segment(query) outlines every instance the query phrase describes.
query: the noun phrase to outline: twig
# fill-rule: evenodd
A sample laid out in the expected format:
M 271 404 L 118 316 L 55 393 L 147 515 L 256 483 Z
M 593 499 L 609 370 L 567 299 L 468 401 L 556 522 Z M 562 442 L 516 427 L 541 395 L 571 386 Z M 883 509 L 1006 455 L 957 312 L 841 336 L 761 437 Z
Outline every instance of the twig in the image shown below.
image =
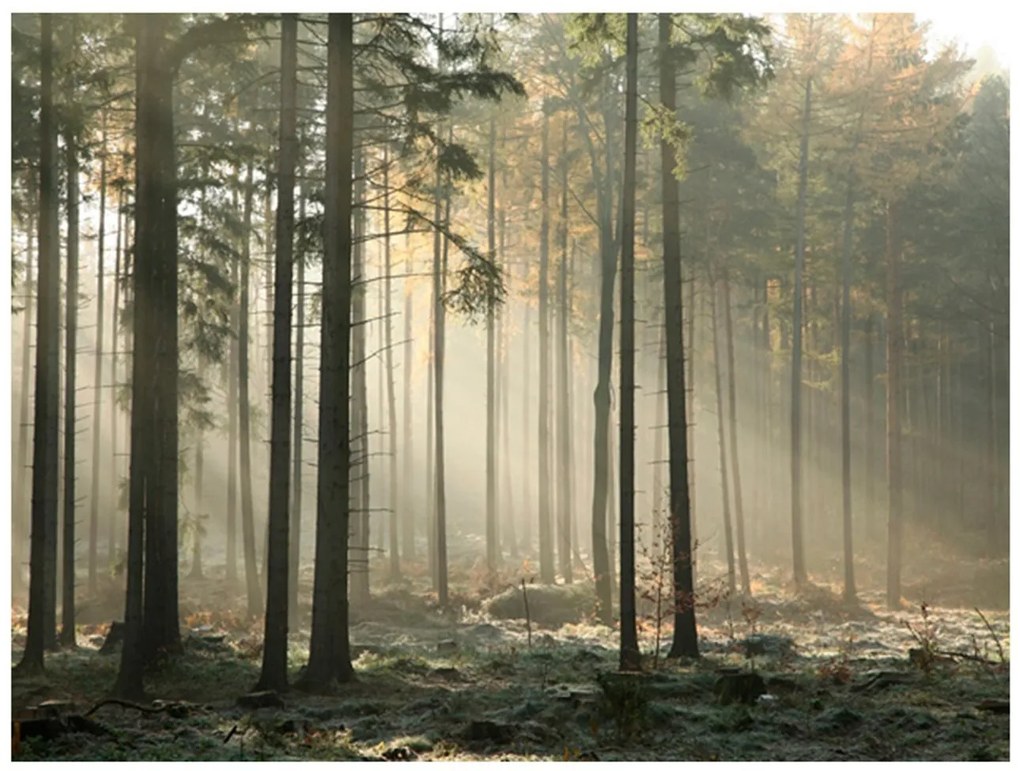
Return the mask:
M 529 606 L 528 602 L 525 579 L 521 578 L 521 583 L 523 595 L 528 638 L 528 644 L 529 650 L 532 646 L 532 637 Z
M 991 635 L 997 647 L 1000 663 L 1005 664 L 1005 659 L 1004 650 L 999 637 L 985 616 L 979 608 L 975 607 L 975 610 L 981 619 Z

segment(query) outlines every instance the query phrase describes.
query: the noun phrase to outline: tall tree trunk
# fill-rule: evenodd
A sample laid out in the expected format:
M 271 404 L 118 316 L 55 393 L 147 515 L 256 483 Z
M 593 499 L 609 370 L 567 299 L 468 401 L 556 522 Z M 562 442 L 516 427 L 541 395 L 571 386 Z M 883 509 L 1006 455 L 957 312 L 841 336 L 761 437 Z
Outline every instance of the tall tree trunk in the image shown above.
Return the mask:
M 349 398 L 352 225 L 352 187 L 354 91 L 353 74 L 353 14 L 330 14 L 328 19 L 326 129 L 326 165 L 320 375 L 318 470 L 315 566 L 312 625 L 308 664 L 299 686 L 310 691 L 331 691 L 335 682 L 349 681 L 353 676 L 350 655 L 348 601 L 350 418 Z
M 153 176 L 147 199 L 138 194 L 137 208 L 150 211 L 152 216 L 140 217 L 136 235 L 136 270 L 147 255 L 152 261 L 152 292 L 136 292 L 136 301 L 149 297 L 153 303 L 151 338 L 135 336 L 135 350 L 152 342 L 155 370 L 153 380 L 154 408 L 153 412 L 154 430 L 147 436 L 153 447 L 154 467 L 152 478 L 146 478 L 144 619 L 143 648 L 148 659 L 180 650 L 178 603 L 178 379 L 179 368 L 178 337 L 177 193 L 173 101 L 174 68 L 166 44 L 160 32 L 159 55 L 147 86 L 153 93 L 152 131 L 145 132 L 145 138 L 152 141 Z M 143 149 L 138 146 L 137 156 L 144 157 Z
M 721 490 L 722 496 L 722 512 L 724 528 L 726 557 L 729 595 L 736 593 L 736 569 L 734 557 L 733 529 L 731 518 L 724 424 L 724 415 L 725 405 L 722 388 L 722 355 L 719 331 L 719 315 L 717 309 L 717 300 L 718 288 L 716 279 L 713 275 L 710 279 L 710 303 L 712 322 L 712 335 L 717 415 L 717 430 L 719 441 Z
M 508 547 L 511 558 L 515 560 L 519 559 L 519 550 L 513 494 L 512 463 L 514 456 L 512 452 L 509 414 L 510 368 L 510 343 L 508 338 L 506 316 L 508 311 L 504 309 L 499 319 L 499 336 L 500 358 L 499 363 L 500 401 L 500 419 L 499 430 L 503 448 L 500 457 L 503 469 L 503 488 L 506 492 L 501 510 L 504 518 L 504 544 Z M 502 232 L 500 238 L 500 256 L 504 255 Z
M 559 233 L 560 247 L 560 260 L 558 282 L 558 303 L 559 313 L 557 399 L 558 478 L 556 488 L 558 492 L 557 543 L 560 573 L 567 584 L 573 583 L 572 568 L 573 541 L 571 529 L 574 519 L 573 514 L 571 452 L 571 417 L 569 407 L 569 357 L 568 346 L 570 311 L 568 304 L 567 274 L 568 270 L 568 178 L 569 168 L 567 122 L 565 114 L 562 123 L 562 148 L 560 164 L 560 183 L 561 191 Z
M 292 497 L 290 513 L 290 531 L 288 569 L 288 629 L 296 629 L 299 624 L 298 606 L 300 551 L 302 528 L 303 484 L 304 406 L 304 355 L 305 297 L 304 292 L 306 255 L 302 253 L 297 256 L 296 337 L 294 363 L 294 397 L 292 449 Z M 304 163 L 299 174 L 301 186 L 298 221 L 305 223 L 306 185 Z
M 410 282 L 414 269 L 413 257 L 405 238 L 405 275 L 403 283 L 404 299 L 404 352 L 402 365 L 404 370 L 402 419 L 403 423 L 403 475 L 404 483 L 401 501 L 402 543 L 403 557 L 405 561 L 414 560 L 417 553 L 415 544 L 417 511 L 416 499 L 412 492 L 414 479 L 413 472 L 413 402 L 412 383 L 413 361 L 413 294 Z
M 802 503 L 801 414 L 803 287 L 805 240 L 805 225 L 808 173 L 809 140 L 812 102 L 812 80 L 809 76 L 806 81 L 801 131 L 796 214 L 796 242 L 793 299 L 793 328 L 791 382 L 791 496 L 792 552 L 794 583 L 801 588 L 807 581 L 803 541 Z
M 890 608 L 900 607 L 901 591 L 902 518 L 901 439 L 900 417 L 902 348 L 903 341 L 902 294 L 899 279 L 899 263 L 898 244 L 895 234 L 895 206 L 887 202 L 886 207 L 885 235 L 887 308 L 886 359 L 887 366 L 886 401 L 888 512 L 887 590 L 887 603 Z
M 237 561 L 238 467 L 239 433 L 239 356 L 241 328 L 240 323 L 240 297 L 232 304 L 230 314 L 230 324 L 233 331 L 229 345 L 227 382 L 228 442 L 227 475 L 226 548 L 226 578 L 229 585 L 234 586 L 238 582 Z M 231 282 L 240 296 L 240 267 L 237 260 L 231 264 Z M 237 203 L 235 194 L 235 209 Z
M 367 272 L 365 253 L 365 165 L 363 151 L 356 149 L 354 163 L 354 209 L 353 240 L 352 345 L 352 408 L 354 416 L 357 453 L 351 472 L 356 492 L 355 525 L 352 531 L 354 539 L 351 561 L 351 602 L 365 608 L 369 601 L 370 535 L 370 518 L 371 514 L 369 420 L 367 378 L 366 314 Z
M 200 579 L 204 576 L 201 557 L 201 536 L 203 515 L 202 510 L 204 502 L 204 431 L 199 427 L 196 432 L 194 488 L 194 519 L 192 537 L 192 566 L 189 578 Z M 199 367 L 199 378 L 203 377 L 203 367 Z
M 614 325 L 614 291 L 617 268 L 617 259 L 612 231 L 609 191 L 603 193 L 600 220 L 601 283 L 600 292 L 597 379 L 593 397 L 594 411 L 592 536 L 593 568 L 595 576 L 598 618 L 604 625 L 612 622 L 612 569 L 607 537 L 607 522 L 609 507 L 610 462 L 609 453 L 609 433 L 612 379 L 612 352 Z
M 522 328 L 523 381 L 521 390 L 523 403 L 522 418 L 523 475 L 522 504 L 523 511 L 521 547 L 528 555 L 532 552 L 532 526 L 535 508 L 533 504 L 532 485 L 531 440 L 531 405 L 532 401 L 531 370 L 531 302 L 525 298 Z M 528 281 L 528 270 L 526 265 L 522 268 L 524 282 Z
M 20 400 L 18 430 L 18 458 L 15 470 L 16 488 L 15 509 L 13 513 L 12 592 L 19 594 L 24 590 L 24 570 L 26 541 L 31 531 L 31 514 L 29 496 L 29 486 L 25 481 L 29 466 L 29 441 L 28 437 L 32 362 L 31 357 L 33 322 L 33 310 L 38 303 L 35 297 L 34 268 L 35 247 L 33 230 L 39 226 L 31 211 L 28 218 L 25 280 L 23 284 L 24 301 L 22 334 Z M 37 186 L 30 180 L 29 189 L 33 189 Z
M 252 212 L 254 191 L 253 176 L 254 162 L 249 158 L 245 176 L 240 274 L 240 298 L 238 340 L 238 390 L 240 461 L 241 515 L 244 566 L 247 594 L 247 613 L 251 619 L 263 613 L 262 593 L 259 578 L 256 557 L 254 509 L 252 486 L 249 375 L 250 284 Z
M 441 261 L 438 267 L 435 324 L 435 468 L 436 482 L 435 515 L 436 587 L 439 607 L 445 609 L 448 604 L 448 566 L 447 562 L 446 513 L 444 400 L 445 328 L 445 306 L 443 300 L 446 290 L 446 279 L 449 239 L 443 237 Z M 445 210 L 442 222 L 449 228 L 451 207 L 451 192 L 448 179 L 445 194 Z M 452 144 L 453 136 L 451 127 L 448 141 Z
M 495 303 L 489 302 L 486 308 L 486 563 L 489 574 L 494 576 L 499 560 L 499 546 L 498 515 L 496 495 L 497 482 L 496 451 L 496 412 L 497 408 L 495 370 L 496 359 L 495 340 Z M 491 258 L 495 260 L 495 119 L 490 117 L 488 143 L 487 213 L 487 248 Z
M 660 176 L 662 192 L 664 321 L 661 353 L 664 367 L 666 419 L 669 444 L 669 518 L 672 571 L 672 601 L 674 612 L 674 633 L 669 658 L 699 656 L 694 600 L 691 486 L 688 464 L 690 425 L 684 363 L 683 308 L 678 184 L 674 173 L 677 163 L 674 147 L 664 137 L 660 142 Z M 676 65 L 671 55 L 670 43 L 672 23 L 671 14 L 658 14 L 658 31 L 660 78 L 660 101 L 667 114 L 676 113 Z M 688 336 L 688 346 L 692 346 L 694 340 Z M 693 306 L 687 312 L 693 318 Z M 658 436 L 664 431 L 659 427 Z
M 850 412 L 850 332 L 851 318 L 850 289 L 852 278 L 851 257 L 853 238 L 854 200 L 853 179 L 848 182 L 844 211 L 841 277 L 840 367 L 841 375 L 841 420 L 842 484 L 844 571 L 844 584 L 843 599 L 847 604 L 856 602 L 856 593 L 853 558 L 853 523 L 851 499 L 851 435 Z
M 637 128 L 637 68 L 638 30 L 636 13 L 628 13 L 627 18 L 624 171 L 622 190 L 621 267 L 620 435 L 620 631 L 621 638 L 620 670 L 641 669 L 636 626 L 635 546 L 635 428 L 634 397 L 636 388 L 635 375 L 635 314 L 634 301 L 635 179 Z
M 986 489 L 987 523 L 986 552 L 989 557 L 999 556 L 1002 551 L 1000 543 L 1008 538 L 1008 530 L 1001 528 L 999 509 L 999 454 L 998 447 L 997 394 L 996 329 L 994 320 L 984 324 L 983 335 L 985 342 L 985 380 L 986 458 L 987 476 Z
M 55 641 L 58 458 L 59 388 L 59 207 L 57 185 L 57 141 L 53 107 L 53 50 L 52 15 L 41 14 L 41 42 L 39 200 L 38 240 L 39 260 L 38 318 L 36 336 L 30 551 L 29 607 L 25 652 L 18 669 L 31 673 L 43 669 L 44 649 Z
M 180 650 L 178 603 L 178 395 L 177 190 L 173 111 L 174 62 L 165 35 L 168 18 L 159 14 L 135 17 L 137 59 L 136 150 L 136 246 L 134 252 L 134 312 L 131 451 L 128 551 L 128 587 L 125 614 L 125 638 L 116 690 L 119 695 L 137 699 L 142 693 L 141 672 L 146 663 Z
M 121 510 L 119 487 L 120 477 L 117 471 L 120 464 L 118 455 L 119 423 L 118 390 L 120 386 L 119 374 L 120 304 L 121 269 L 121 247 L 123 242 L 125 253 L 128 247 L 126 227 L 128 218 L 124 208 L 125 198 L 124 189 L 121 188 L 118 195 L 117 218 L 117 232 L 115 246 L 115 262 L 113 280 L 113 296 L 110 363 L 111 362 L 111 387 L 113 396 L 110 414 L 110 451 L 109 455 L 112 483 L 113 502 L 109 507 L 107 522 L 107 564 L 112 568 L 115 564 L 118 532 L 123 530 L 120 514 Z
M 876 491 L 876 479 L 874 454 L 877 454 L 875 445 L 876 411 L 874 352 L 875 346 L 875 317 L 873 313 L 869 313 L 865 321 L 865 356 L 863 378 L 864 376 L 864 444 L 866 451 L 864 467 L 865 480 L 866 509 L 869 513 L 866 523 L 869 542 L 877 541 L 879 536 L 878 509 Z
M 289 548 L 288 542 L 290 490 L 292 325 L 294 205 L 295 172 L 298 150 L 296 126 L 297 56 L 297 14 L 281 14 L 281 82 L 277 205 L 275 235 L 275 276 L 273 297 L 272 394 L 270 441 L 269 524 L 267 590 L 262 670 L 256 689 L 282 691 L 287 689 L 287 668 Z
M 96 334 L 93 390 L 94 400 L 92 436 L 91 485 L 88 551 L 88 586 L 90 594 L 95 594 L 97 587 L 97 562 L 100 497 L 101 439 L 103 388 L 105 298 L 104 289 L 105 279 L 104 262 L 106 199 L 106 113 L 104 109 L 101 118 L 100 177 L 98 238 L 97 249 Z
M 76 648 L 75 625 L 75 541 L 76 451 L 76 403 L 78 287 L 79 207 L 79 173 L 77 139 L 71 130 L 64 133 L 67 168 L 67 243 L 65 373 L 63 523 L 63 555 L 62 619 L 60 643 L 63 647 Z M 90 554 L 95 542 L 90 540 Z M 100 359 L 95 364 L 98 370 Z
M 430 308 L 427 367 L 426 452 L 425 494 L 426 506 L 426 538 L 427 560 L 430 578 L 434 585 L 437 580 L 435 507 L 436 495 L 435 456 L 435 334 L 437 294 L 440 290 L 438 279 L 433 275 L 432 287 L 433 289 Z M 433 271 L 442 245 L 437 243 L 440 236 L 436 232 L 435 237 L 433 260 Z M 435 211 L 436 221 L 439 222 L 440 212 L 437 193 L 437 202 Z
M 388 415 L 389 459 L 389 526 L 388 530 L 390 563 L 389 570 L 391 579 L 399 578 L 401 572 L 399 542 L 398 517 L 400 506 L 400 493 L 398 469 L 397 418 L 392 331 L 392 292 L 389 181 L 389 168 L 390 160 L 388 150 L 384 148 L 383 164 L 384 210 L 384 302 L 382 310 L 384 317 L 385 382 Z
M 681 263 L 681 285 L 685 280 L 688 285 L 688 301 L 686 305 L 686 315 L 688 348 L 684 355 L 686 359 L 686 377 L 684 389 L 686 428 L 687 479 L 689 492 L 690 548 L 688 555 L 691 565 L 691 591 L 696 585 L 697 567 L 696 552 L 698 547 L 696 523 L 696 497 L 694 407 L 695 372 L 694 368 L 695 354 L 695 320 L 697 316 L 695 308 L 695 281 L 693 265 L 689 268 L 689 275 L 684 279 Z
M 736 544 L 742 591 L 745 596 L 750 597 L 751 591 L 745 540 L 745 530 L 737 437 L 736 377 L 732 318 L 728 272 L 724 268 L 722 278 L 723 310 L 726 333 L 728 383 L 728 406 L 730 430 L 730 451 L 733 480 L 734 510 L 736 529 Z
M 541 159 L 541 203 L 539 284 L 538 289 L 539 313 L 538 444 L 538 470 L 539 560 L 540 576 L 543 583 L 551 584 L 555 582 L 554 548 L 553 541 L 553 515 L 551 503 L 550 476 L 550 416 L 549 393 L 550 388 L 549 315 L 549 112 L 549 106 L 543 103 Z

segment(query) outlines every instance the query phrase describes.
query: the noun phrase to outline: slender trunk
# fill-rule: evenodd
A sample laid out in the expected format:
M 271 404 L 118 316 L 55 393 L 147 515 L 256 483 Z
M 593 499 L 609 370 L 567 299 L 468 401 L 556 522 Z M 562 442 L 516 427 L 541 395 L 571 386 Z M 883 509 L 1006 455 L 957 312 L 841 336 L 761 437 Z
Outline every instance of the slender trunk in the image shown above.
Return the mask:
M 43 669 L 44 649 L 55 642 L 56 614 L 56 577 L 59 393 L 59 206 L 57 184 L 57 141 L 52 92 L 53 74 L 53 47 L 52 16 L 44 13 L 41 17 L 41 46 L 39 204 L 38 236 L 39 260 L 38 318 L 36 332 L 31 515 L 29 600 L 26 646 L 20 668 L 29 672 Z
M 442 299 L 445 294 L 449 239 L 443 237 L 441 261 L 438 272 L 439 291 L 437 295 L 435 337 L 435 463 L 436 485 L 435 525 L 436 561 L 436 585 L 439 607 L 445 609 L 448 604 L 448 586 L 445 455 L 444 402 L 445 326 L 445 306 Z M 451 192 L 448 179 L 445 194 L 445 209 L 443 220 L 444 226 L 449 227 L 451 208 Z M 449 140 L 452 144 L 453 136 L 451 128 Z
M 26 482 L 29 466 L 29 441 L 28 437 L 32 362 L 31 357 L 33 322 L 33 310 L 37 304 L 35 296 L 34 271 L 35 244 L 33 230 L 38 226 L 30 210 L 28 222 L 25 280 L 23 284 L 24 304 L 22 334 L 20 397 L 18 432 L 18 458 L 14 476 L 17 481 L 15 510 L 13 516 L 12 590 L 20 595 L 24 588 L 24 569 L 26 540 L 31 532 L 30 487 Z M 36 186 L 30 183 L 30 190 Z
M 413 464 L 413 404 L 412 395 L 413 349 L 413 294 L 409 281 L 414 269 L 413 257 L 405 241 L 405 277 L 403 282 L 404 300 L 404 308 L 403 403 L 402 415 L 403 423 L 403 493 L 401 501 L 402 543 L 403 557 L 405 561 L 414 560 L 416 556 L 415 538 L 416 534 L 416 497 L 410 492 L 414 489 Z
M 498 516 L 496 496 L 497 479 L 496 454 L 496 429 L 495 332 L 495 305 L 490 302 L 486 308 L 486 563 L 489 574 L 494 576 L 499 560 L 499 549 Z M 487 246 L 489 254 L 495 259 L 495 119 L 490 117 L 488 144 L 487 217 Z
M 844 214 L 841 277 L 840 367 L 841 375 L 841 418 L 842 484 L 844 571 L 844 601 L 849 604 L 856 601 L 856 593 L 853 558 L 853 522 L 851 500 L 851 435 L 850 412 L 850 331 L 851 319 L 850 288 L 852 280 L 851 254 L 852 250 L 854 207 L 854 190 L 852 180 L 847 187 Z
M 502 509 L 505 526 L 504 530 L 505 534 L 504 542 L 509 548 L 511 558 L 517 561 L 519 554 L 513 493 L 512 468 L 513 455 L 511 445 L 509 410 L 510 374 L 512 370 L 510 364 L 510 346 L 507 334 L 506 316 L 501 314 L 499 322 L 500 358 L 499 364 L 500 374 L 500 433 L 503 449 L 501 455 L 503 470 L 503 489 L 506 491 Z M 500 255 L 506 254 L 503 250 L 503 237 L 501 232 L 500 241 Z M 508 313 L 504 308 L 503 314 Z
M 228 436 L 226 536 L 226 575 L 227 583 L 232 586 L 238 582 L 237 559 L 238 469 L 239 429 L 239 356 L 241 329 L 240 324 L 240 266 L 236 260 L 231 264 L 231 283 L 236 289 L 239 298 L 232 304 L 230 314 L 230 324 L 233 331 L 229 345 L 227 388 Z M 235 193 L 235 208 L 237 202 Z
M 256 559 L 255 530 L 252 484 L 249 380 L 249 322 L 252 209 L 254 192 L 253 177 L 254 162 L 248 160 L 244 188 L 244 200 L 242 234 L 242 249 L 240 269 L 240 297 L 238 341 L 238 390 L 240 461 L 241 515 L 244 566 L 247 594 L 247 613 L 250 618 L 258 617 L 263 611 L 262 595 Z
M 877 449 L 875 445 L 876 409 L 874 360 L 875 314 L 869 313 L 865 322 L 865 356 L 863 378 L 864 376 L 864 445 L 866 450 L 864 467 L 865 481 L 866 511 L 870 512 L 866 519 L 868 542 L 878 541 L 879 536 L 878 511 L 876 491 L 875 455 Z
M 370 535 L 371 498 L 370 493 L 370 469 L 369 420 L 367 378 L 366 314 L 367 272 L 364 243 L 365 233 L 364 155 L 362 151 L 356 149 L 354 164 L 354 210 L 353 237 L 352 350 L 353 365 L 351 372 L 353 393 L 352 404 L 354 415 L 357 454 L 351 470 L 356 491 L 355 526 L 352 533 L 354 540 L 351 559 L 351 602 L 365 608 L 369 601 Z
M 539 567 L 542 583 L 555 584 L 554 546 L 553 541 L 553 517 L 550 484 L 550 416 L 549 393 L 550 388 L 549 314 L 549 106 L 543 105 L 541 160 L 541 218 L 539 239 L 540 258 L 538 296 L 539 312 L 538 443 L 538 463 Z
M 531 412 L 532 396 L 530 331 L 531 327 L 531 301 L 525 298 L 522 328 L 523 366 L 522 397 L 523 402 L 522 417 L 522 441 L 523 451 L 522 456 L 523 476 L 522 502 L 523 516 L 521 546 L 525 553 L 531 554 L 532 542 L 532 528 L 534 507 L 533 503 L 532 486 L 531 440 Z M 526 266 L 524 270 L 525 282 L 528 277 Z
M 77 139 L 71 131 L 65 134 L 67 171 L 67 243 L 65 379 L 63 501 L 63 558 L 62 615 L 60 643 L 63 647 L 76 648 L 75 627 L 75 553 L 76 437 L 76 386 L 78 291 L 79 201 Z M 90 555 L 94 546 L 94 540 L 90 540 Z
M 275 274 L 273 298 L 273 321 L 270 450 L 268 569 L 262 671 L 256 690 L 287 690 L 287 668 L 289 549 L 288 539 L 290 491 L 292 326 L 294 203 L 295 170 L 298 152 L 296 128 L 297 56 L 297 14 L 281 14 L 281 86 L 277 205 L 275 235 Z
M 723 310 L 726 333 L 728 384 L 728 406 L 730 430 L 730 451 L 733 482 L 734 510 L 736 529 L 736 543 L 742 591 L 745 596 L 750 597 L 751 591 L 745 540 L 745 527 L 743 511 L 738 446 L 737 440 L 736 381 L 734 346 L 729 282 L 727 273 L 724 269 L 722 279 Z
M 792 552 L 794 583 L 801 588 L 807 581 L 803 542 L 802 507 L 801 411 L 803 288 L 805 241 L 805 225 L 808 173 L 809 140 L 812 102 L 812 80 L 809 76 L 806 82 L 801 131 L 796 214 L 797 226 L 793 298 L 793 332 L 791 378 L 791 496 Z
M 201 549 L 202 521 L 204 517 L 202 511 L 204 500 L 204 432 L 199 428 L 196 433 L 194 488 L 194 520 L 192 532 L 192 566 L 189 578 L 200 579 L 204 576 L 201 557 Z M 200 367 L 199 378 L 203 376 L 202 368 Z
M 100 159 L 99 216 L 97 252 L 96 335 L 93 390 L 94 402 L 92 438 L 91 484 L 88 551 L 88 585 L 90 594 L 95 594 L 97 586 L 97 572 L 98 530 L 100 501 L 99 490 L 100 485 L 102 404 L 103 400 L 103 353 L 105 309 L 104 289 L 105 281 L 104 263 L 105 251 L 106 179 L 106 113 L 104 109 L 102 116 Z
M 999 476 L 998 472 L 999 456 L 998 448 L 997 395 L 996 380 L 997 376 L 996 349 L 996 329 L 994 321 L 989 321 L 982 330 L 986 348 L 985 381 L 986 456 L 987 476 L 986 488 L 987 506 L 987 523 L 986 552 L 989 557 L 999 556 L 1001 549 L 1000 543 L 1009 532 L 1001 527 L 999 509 Z
M 568 380 L 569 362 L 568 344 L 570 312 L 568 305 L 567 271 L 568 263 L 568 177 L 569 171 L 567 121 L 565 115 L 562 124 L 562 146 L 560 166 L 560 183 L 561 191 L 559 233 L 560 247 L 560 260 L 558 282 L 558 303 L 559 313 L 557 399 L 558 428 L 557 432 L 558 448 L 557 548 L 559 559 L 559 571 L 566 583 L 573 583 L 572 560 L 573 545 L 571 529 L 574 518 L 572 496 L 571 441 Z
M 686 378 L 683 390 L 686 424 L 687 475 L 689 494 L 689 515 L 690 525 L 689 538 L 690 548 L 688 552 L 691 572 L 691 592 L 696 585 L 697 564 L 696 553 L 698 547 L 696 523 L 696 496 L 694 410 L 695 369 L 694 371 L 695 352 L 695 281 L 693 273 L 693 265 L 689 270 L 689 274 L 684 280 L 681 263 L 681 285 L 685 280 L 688 285 L 688 300 L 686 305 L 687 341 L 688 348 L 684 354 L 686 358 Z
M 352 680 L 348 619 L 348 578 L 350 430 L 349 386 L 352 235 L 351 226 L 354 95 L 353 72 L 353 14 L 332 14 L 328 15 L 326 129 L 326 161 L 320 376 L 318 468 L 315 567 L 311 638 L 308 664 L 299 687 L 314 691 L 331 691 L 335 682 Z
M 893 204 L 887 202 L 885 229 L 887 309 L 886 360 L 887 365 L 886 400 L 888 510 L 887 603 L 890 608 L 900 607 L 901 589 L 902 517 L 901 440 L 900 418 L 902 347 L 903 342 L 902 293 L 899 280 L 899 264 L 898 243 L 895 236 L 895 212 Z
M 107 564 L 112 568 L 116 561 L 117 532 L 122 530 L 120 516 L 122 509 L 120 501 L 120 477 L 117 471 L 120 464 L 118 455 L 119 421 L 118 390 L 120 386 L 119 374 L 120 306 L 121 267 L 121 247 L 123 241 L 125 253 L 127 249 L 127 235 L 126 231 L 127 217 L 124 207 L 124 192 L 122 188 L 118 194 L 117 221 L 118 225 L 115 247 L 115 262 L 113 278 L 113 297 L 110 362 L 111 366 L 111 387 L 113 396 L 110 414 L 110 451 L 109 456 L 112 481 L 113 502 L 109 507 L 107 522 Z
M 391 245 L 390 237 L 389 160 L 388 149 L 384 149 L 383 163 L 384 209 L 384 300 L 383 306 L 386 396 L 388 410 L 389 462 L 389 529 L 390 576 L 393 580 L 399 577 L 401 572 L 399 547 L 398 514 L 400 505 L 399 496 L 400 490 L 399 486 L 397 436 L 397 415 L 391 315 L 392 310 Z
M 634 303 L 635 173 L 637 130 L 637 61 L 638 38 L 637 13 L 629 13 L 627 19 L 624 169 L 622 190 L 621 265 L 620 432 L 620 667 L 622 671 L 640 669 L 640 653 L 638 645 L 636 623 L 635 548 L 635 423 L 634 400 L 636 387 L 635 374 L 635 312 Z
M 659 328 L 657 352 L 657 362 L 654 398 L 654 423 L 652 427 L 655 439 L 652 463 L 652 514 L 651 524 L 652 530 L 650 541 L 654 545 L 663 533 L 662 520 L 664 492 L 664 485 L 662 477 L 662 466 L 667 463 L 666 454 L 667 424 L 668 420 L 666 398 L 667 387 L 666 376 L 666 366 L 667 353 L 665 320 Z
M 699 656 L 694 600 L 692 521 L 693 480 L 689 475 L 690 428 L 691 424 L 687 394 L 690 372 L 684 373 L 683 307 L 678 183 L 673 173 L 677 163 L 674 147 L 664 137 L 660 142 L 660 175 L 662 190 L 664 323 L 661 340 L 660 381 L 665 380 L 665 399 L 659 399 L 668 412 L 666 430 L 658 429 L 659 445 L 656 460 L 662 459 L 661 437 L 668 432 L 669 448 L 669 539 L 671 547 L 672 587 L 672 604 L 674 611 L 674 636 L 668 657 L 695 657 Z M 660 79 L 660 101 L 669 115 L 676 112 L 676 65 L 670 54 L 671 14 L 660 14 L 658 18 Z M 688 315 L 693 318 L 693 305 L 688 306 Z M 687 345 L 692 347 L 693 339 L 688 335 Z
M 612 379 L 612 349 L 614 326 L 614 290 L 617 268 L 617 260 L 612 235 L 610 193 L 607 189 L 601 196 L 600 234 L 601 278 L 597 366 L 598 370 L 596 386 L 593 394 L 594 416 L 592 534 L 593 569 L 595 576 L 598 618 L 604 625 L 612 622 L 612 576 L 611 557 L 607 540 L 607 522 L 609 507 L 610 463 L 609 454 L 609 433 Z
M 436 556 L 435 495 L 436 488 L 435 473 L 435 334 L 438 279 L 433 275 L 429 325 L 426 398 L 427 406 L 426 413 L 426 457 L 425 482 L 426 520 L 425 524 L 427 557 L 430 578 L 434 585 L 437 579 Z M 439 206 L 437 202 L 436 209 L 437 222 L 439 215 Z M 434 244 L 434 250 L 439 250 L 439 246 Z M 435 252 L 433 256 L 435 262 Z
M 305 263 L 306 255 L 302 253 L 296 256 L 297 281 L 296 290 L 296 335 L 294 359 L 294 399 L 292 441 L 292 496 L 290 514 L 290 531 L 288 569 L 288 629 L 296 629 L 299 624 L 298 605 L 300 553 L 302 529 L 303 484 L 304 408 L 304 389 Z M 298 220 L 302 224 L 305 220 L 306 192 L 303 162 L 299 175 L 301 186 Z
M 722 363 L 716 295 L 718 291 L 717 283 L 713 276 L 710 280 L 710 303 L 712 322 L 712 337 L 716 396 L 717 430 L 719 441 L 721 490 L 722 494 L 722 510 L 725 538 L 724 543 L 726 556 L 729 595 L 736 594 L 736 569 L 734 557 L 733 531 L 730 508 L 729 487 L 726 456 L 726 444 L 724 428 L 724 403 L 721 372 Z

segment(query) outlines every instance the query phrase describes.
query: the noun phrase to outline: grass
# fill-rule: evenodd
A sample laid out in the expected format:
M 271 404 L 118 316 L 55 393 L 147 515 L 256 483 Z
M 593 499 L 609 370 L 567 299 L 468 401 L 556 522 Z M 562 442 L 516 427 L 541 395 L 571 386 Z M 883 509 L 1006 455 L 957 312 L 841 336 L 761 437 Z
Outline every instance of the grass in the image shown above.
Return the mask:
M 234 616 L 207 611 L 186 621 L 207 640 L 185 642 L 185 652 L 146 678 L 150 697 L 195 704 L 183 718 L 106 706 L 92 717 L 114 734 L 108 738 L 72 733 L 50 742 L 23 741 L 17 758 L 55 760 L 461 760 L 466 759 L 731 760 L 971 760 L 1008 758 L 1009 717 L 977 708 L 983 700 L 1009 698 L 1008 663 L 990 667 L 967 661 L 935 661 L 927 675 L 910 664 L 906 651 L 917 644 L 903 622 L 919 612 L 889 613 L 876 606 L 843 613 L 825 597 L 789 597 L 767 582 L 760 584 L 753 630 L 737 609 L 716 608 L 700 617 L 702 658 L 693 662 L 660 661 L 660 668 L 640 676 L 632 698 L 605 688 L 599 680 L 617 669 L 616 631 L 589 623 L 582 616 L 559 627 L 537 626 L 529 648 L 523 618 L 490 616 L 483 601 L 458 613 L 436 614 L 405 583 L 382 592 L 370 608 L 357 612 L 352 629 L 356 679 L 331 697 L 286 693 L 284 708 L 246 712 L 235 705 L 237 696 L 250 690 L 258 679 L 257 627 Z M 48 655 L 45 675 L 12 679 L 12 702 L 15 710 L 53 698 L 73 701 L 80 712 L 105 694 L 114 681 L 119 660 L 83 645 L 79 650 Z M 940 649 L 971 649 L 996 635 L 1008 655 L 1008 617 L 932 608 L 930 622 L 938 624 Z M 746 644 L 752 632 L 760 639 L 794 643 L 759 646 L 752 662 L 767 684 L 770 698 L 751 705 L 720 705 L 712 690 L 721 667 L 750 668 Z M 576 599 L 588 590 L 582 586 L 532 592 L 553 614 L 558 597 L 573 618 Z M 307 633 L 293 634 L 290 660 L 292 678 L 306 659 Z M 895 672 L 903 682 L 866 688 L 876 670 Z

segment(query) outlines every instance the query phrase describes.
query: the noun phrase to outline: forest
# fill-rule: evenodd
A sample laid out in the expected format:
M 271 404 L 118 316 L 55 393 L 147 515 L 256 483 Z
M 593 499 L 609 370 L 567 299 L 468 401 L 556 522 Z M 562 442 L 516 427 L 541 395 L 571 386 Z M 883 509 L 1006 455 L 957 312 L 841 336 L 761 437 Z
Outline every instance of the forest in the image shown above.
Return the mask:
M 11 756 L 16 760 L 514 760 L 1009 760 L 1009 76 L 986 48 L 972 58 L 912 14 L 550 13 L 365 13 L 11 14 L 11 570 Z

